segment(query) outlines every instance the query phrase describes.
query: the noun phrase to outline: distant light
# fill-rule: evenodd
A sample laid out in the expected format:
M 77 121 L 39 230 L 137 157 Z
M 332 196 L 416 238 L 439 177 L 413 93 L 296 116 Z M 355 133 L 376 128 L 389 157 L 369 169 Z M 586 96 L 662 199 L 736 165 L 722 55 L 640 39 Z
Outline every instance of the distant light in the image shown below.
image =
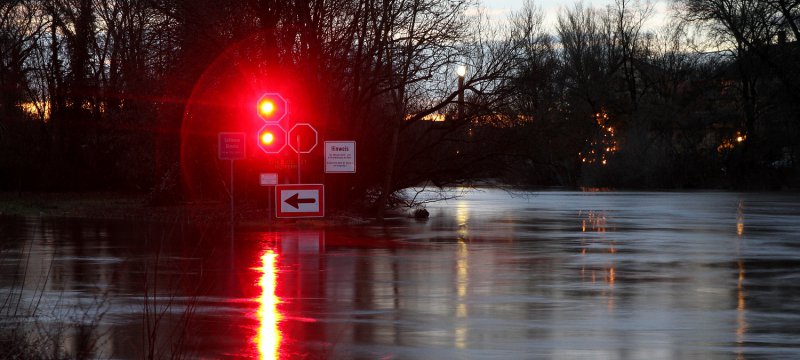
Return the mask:
M 457 69 L 457 75 L 460 77 L 464 77 L 466 74 L 466 66 L 464 65 L 460 65 Z
M 447 121 L 446 120 L 446 118 L 445 114 L 437 113 L 433 113 L 425 116 L 420 120 L 426 121 L 441 122 Z M 414 117 L 413 113 L 405 118 L 408 120 L 413 119 Z
M 736 141 L 740 143 L 744 141 L 744 137 L 740 135 L 740 137 L 739 135 L 736 139 Z

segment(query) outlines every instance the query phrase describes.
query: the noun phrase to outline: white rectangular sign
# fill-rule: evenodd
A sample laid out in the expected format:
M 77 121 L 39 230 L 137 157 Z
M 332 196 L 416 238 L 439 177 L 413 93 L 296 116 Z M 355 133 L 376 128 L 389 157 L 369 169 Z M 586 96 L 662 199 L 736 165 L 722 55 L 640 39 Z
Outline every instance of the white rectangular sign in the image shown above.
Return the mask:
M 260 176 L 260 185 L 263 186 L 273 186 L 278 184 L 278 174 L 276 173 L 261 173 Z
M 291 217 L 324 217 L 324 185 L 320 184 L 293 184 L 289 185 L 285 184 L 275 186 L 276 198 L 276 217 L 280 218 Z
M 325 173 L 356 173 L 356 141 L 325 141 Z

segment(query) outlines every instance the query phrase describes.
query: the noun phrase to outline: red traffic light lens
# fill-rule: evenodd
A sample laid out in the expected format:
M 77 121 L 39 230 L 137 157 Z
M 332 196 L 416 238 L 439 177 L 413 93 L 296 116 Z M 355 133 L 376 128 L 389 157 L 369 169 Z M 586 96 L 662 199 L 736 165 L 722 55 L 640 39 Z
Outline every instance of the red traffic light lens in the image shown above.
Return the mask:
M 264 99 L 259 103 L 258 108 L 258 110 L 261 115 L 265 117 L 269 117 L 273 115 L 275 112 L 276 106 L 274 102 L 270 99 Z
M 270 145 L 274 143 L 275 139 L 275 135 L 271 132 L 265 132 L 261 134 L 260 139 L 261 143 L 265 145 Z
M 267 124 L 262 127 L 257 134 L 257 144 L 266 154 L 276 154 L 281 152 L 287 145 L 287 132 L 278 124 Z
M 278 122 L 286 117 L 288 108 L 286 100 L 278 93 L 266 93 L 261 96 L 256 105 L 256 110 L 259 117 L 266 122 L 271 123 Z

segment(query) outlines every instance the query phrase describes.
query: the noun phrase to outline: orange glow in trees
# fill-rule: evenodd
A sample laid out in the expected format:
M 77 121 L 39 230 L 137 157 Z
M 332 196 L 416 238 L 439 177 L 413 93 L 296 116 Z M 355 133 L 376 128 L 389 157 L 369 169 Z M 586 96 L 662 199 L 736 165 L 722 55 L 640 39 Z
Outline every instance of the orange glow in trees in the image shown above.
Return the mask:
M 258 349 L 259 359 L 279 359 L 279 348 L 281 340 L 281 333 L 277 323 L 282 319 L 277 307 L 280 301 L 276 294 L 277 280 L 277 254 L 270 250 L 266 250 L 261 259 L 262 263 L 262 267 L 258 269 L 262 273 L 258 283 L 262 290 L 260 297 L 257 299 L 259 306 L 256 315 L 259 325 L 258 331 L 255 337 L 254 341 Z

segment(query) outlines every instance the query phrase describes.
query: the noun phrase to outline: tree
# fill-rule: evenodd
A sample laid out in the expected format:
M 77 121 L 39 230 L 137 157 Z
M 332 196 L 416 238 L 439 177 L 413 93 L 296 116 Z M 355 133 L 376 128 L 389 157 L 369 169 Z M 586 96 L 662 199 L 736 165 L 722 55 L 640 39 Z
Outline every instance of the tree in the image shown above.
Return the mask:
M 33 89 L 34 82 L 31 76 L 33 72 L 30 66 L 38 47 L 38 42 L 46 25 L 38 21 L 39 13 L 34 2 L 19 0 L 0 3 L 0 188 L 18 187 L 27 182 L 28 178 L 37 172 L 35 164 L 41 160 L 42 150 L 38 127 L 29 120 L 45 110 L 38 104 Z
M 527 1 L 521 10 L 510 17 L 510 39 L 514 46 L 520 59 L 510 83 L 515 90 L 511 97 L 511 105 L 507 110 L 510 116 L 519 116 L 523 121 L 515 129 L 514 133 L 520 134 L 526 140 L 517 143 L 514 155 L 508 159 L 510 172 L 508 180 L 545 185 L 571 186 L 577 184 L 577 170 L 576 154 L 583 148 L 585 138 L 581 137 L 577 122 L 567 121 L 570 105 L 565 96 L 568 90 L 562 59 L 556 50 L 554 37 L 546 32 L 543 23 L 543 13 L 533 2 Z
M 708 29 L 723 49 L 729 51 L 732 56 L 731 74 L 727 78 L 736 81 L 741 107 L 742 118 L 741 126 L 745 135 L 741 155 L 733 168 L 732 176 L 741 182 L 740 186 L 749 186 L 754 178 L 752 174 L 770 171 L 770 164 L 785 156 L 785 149 L 790 149 L 796 154 L 798 150 L 794 140 L 784 138 L 778 142 L 776 138 L 768 139 L 770 133 L 775 133 L 774 127 L 783 128 L 776 133 L 798 134 L 800 119 L 800 108 L 794 105 L 800 100 L 800 67 L 796 61 L 785 61 L 797 57 L 797 47 L 784 44 L 787 40 L 786 29 L 790 30 L 797 40 L 797 3 L 789 1 L 745 0 L 724 1 L 720 0 L 682 0 L 684 18 Z M 784 88 L 778 92 L 772 80 L 776 80 Z M 775 46 L 772 41 L 777 37 L 783 43 Z M 795 119 L 789 123 L 784 122 L 786 118 Z M 784 109 L 775 113 L 775 107 Z

